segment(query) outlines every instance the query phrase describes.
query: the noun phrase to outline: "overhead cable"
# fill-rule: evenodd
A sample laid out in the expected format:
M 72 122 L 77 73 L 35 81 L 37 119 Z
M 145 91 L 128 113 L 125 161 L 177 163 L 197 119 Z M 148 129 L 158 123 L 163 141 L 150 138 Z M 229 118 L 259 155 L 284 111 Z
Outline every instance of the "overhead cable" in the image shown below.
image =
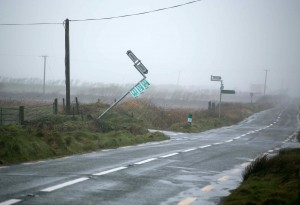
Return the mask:
M 116 16 L 99 18 L 81 19 L 70 19 L 69 21 L 77 22 L 86 21 L 93 21 L 108 20 L 120 18 L 122 18 L 134 16 L 143 15 L 147 14 L 161 11 L 171 9 L 180 7 L 191 4 L 196 3 L 202 1 L 200 0 L 195 0 L 193 1 L 187 2 L 185 3 L 172 6 L 168 7 L 161 8 L 149 11 L 140 12 L 138 13 L 128 14 Z M 60 22 L 39 22 L 35 23 L 0 23 L 0 26 L 28 26 L 45 25 L 60 25 L 64 24 L 64 22 L 58 23 Z
M 142 15 L 157 12 L 161 11 L 175 8 L 184 6 L 190 4 L 196 3 L 202 1 L 200 0 L 195 0 L 193 1 L 187 2 L 182 4 L 174 5 L 175 6 L 166 7 L 149 11 L 147 11 L 131 14 L 122 15 L 118 16 L 108 17 L 99 18 L 87 19 L 71 19 L 69 20 L 75 22 L 84 21 L 91 21 L 108 20 L 120 18 L 123 18 L 128 17 Z

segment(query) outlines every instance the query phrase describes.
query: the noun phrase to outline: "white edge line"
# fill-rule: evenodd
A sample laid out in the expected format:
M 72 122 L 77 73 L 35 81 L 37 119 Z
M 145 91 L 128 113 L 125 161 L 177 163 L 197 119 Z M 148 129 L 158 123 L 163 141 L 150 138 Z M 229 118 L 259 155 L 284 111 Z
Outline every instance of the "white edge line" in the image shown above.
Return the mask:
M 0 203 L 0 205 L 11 205 L 19 202 L 23 200 L 20 199 L 11 199 Z
M 151 159 L 147 159 L 139 162 L 134 163 L 135 165 L 139 165 L 150 162 L 158 159 L 156 158 L 149 158 Z
M 96 176 L 99 176 L 107 174 L 121 170 L 128 168 L 126 167 L 118 167 L 116 168 L 115 168 L 101 172 L 94 174 L 92 175 Z
M 51 192 L 58 189 L 68 186 L 84 181 L 90 179 L 86 177 L 81 177 L 83 178 L 80 178 L 73 180 L 60 184 L 50 187 L 49 187 L 40 191 L 44 192 Z
M 165 158 L 173 156 L 178 154 L 180 153 L 172 153 L 167 155 L 161 156 L 161 158 Z

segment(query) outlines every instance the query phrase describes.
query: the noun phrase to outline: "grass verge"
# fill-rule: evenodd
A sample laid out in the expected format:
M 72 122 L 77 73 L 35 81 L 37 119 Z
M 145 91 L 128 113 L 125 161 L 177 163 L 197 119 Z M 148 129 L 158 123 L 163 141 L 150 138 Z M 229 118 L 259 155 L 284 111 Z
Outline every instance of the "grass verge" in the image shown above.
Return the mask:
M 277 156 L 270 158 L 265 156 L 257 159 L 246 168 L 243 174 L 243 183 L 227 197 L 222 201 L 221 205 L 291 205 L 300 204 L 300 149 L 282 149 Z
M 204 110 L 182 109 L 165 109 L 157 107 L 147 101 L 140 100 L 126 101 L 106 114 L 104 118 L 99 121 L 94 119 L 109 106 L 105 104 L 100 103 L 81 105 L 81 115 L 43 114 L 39 110 L 29 109 L 26 115 L 37 116 L 34 118 L 30 118 L 24 126 L 14 125 L 0 125 L 1 134 L 0 139 L 0 165 L 36 160 L 75 154 L 110 148 L 114 148 L 153 141 L 165 140 L 170 138 L 160 133 L 149 133 L 147 129 L 168 130 L 184 132 L 199 132 L 215 128 L 234 124 L 242 120 L 255 112 L 265 108 L 264 106 L 245 104 L 228 104 L 224 103 L 223 108 L 222 119 L 218 119 L 217 113 Z M 193 122 L 191 126 L 187 122 L 187 114 L 193 114 Z
M 77 130 L 65 131 L 49 130 L 49 128 L 39 129 L 32 129 L 32 127 L 27 127 L 16 125 L 8 125 L 4 126 L 0 126 L 1 137 L 0 138 L 0 165 L 4 165 L 9 164 L 35 160 L 51 158 L 100 150 L 103 149 L 114 148 L 153 141 L 160 141 L 168 139 L 166 136 L 158 132 L 154 133 L 134 134 L 126 130 L 113 131 L 105 133 L 99 132 L 92 132 L 89 130 Z

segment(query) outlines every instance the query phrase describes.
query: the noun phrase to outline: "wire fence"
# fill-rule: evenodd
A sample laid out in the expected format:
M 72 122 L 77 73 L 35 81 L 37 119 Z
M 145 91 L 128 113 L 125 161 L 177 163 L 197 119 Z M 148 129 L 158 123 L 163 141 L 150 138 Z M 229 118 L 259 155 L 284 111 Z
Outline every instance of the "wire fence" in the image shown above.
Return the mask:
M 57 98 L 56 98 L 53 103 L 44 104 L 36 105 L 19 106 L 19 107 L 15 106 L 11 107 L 0 107 L 0 125 L 16 124 L 20 124 L 21 125 L 30 123 L 41 119 L 48 116 L 59 114 L 65 114 L 65 102 L 63 99 L 63 104 L 59 106 L 59 104 Z M 72 102 L 71 106 L 73 115 L 79 115 L 81 112 L 79 108 L 79 104 L 77 96 Z
M 0 108 L 0 125 L 15 124 L 21 124 L 20 119 L 20 109 L 18 108 Z
M 53 115 L 54 113 L 54 104 L 49 104 L 45 105 L 35 106 L 29 107 L 25 107 L 24 112 L 24 122 L 30 122 L 39 119 L 44 116 Z

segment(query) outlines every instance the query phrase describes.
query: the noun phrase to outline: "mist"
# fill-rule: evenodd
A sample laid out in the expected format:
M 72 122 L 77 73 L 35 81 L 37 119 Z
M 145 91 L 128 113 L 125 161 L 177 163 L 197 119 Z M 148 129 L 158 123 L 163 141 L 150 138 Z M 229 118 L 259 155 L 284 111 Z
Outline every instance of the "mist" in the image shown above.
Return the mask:
M 95 21 L 71 21 L 95 18 L 101 18 L 139 13 L 186 3 L 186 0 L 144 1 L 133 0 L 97 1 L 69 0 L 65 1 L 51 0 L 40 1 L 32 0 L 23 1 L 11 0 L 1 0 L 0 5 L 0 79 L 3 83 L 7 79 L 38 79 L 43 80 L 44 70 L 44 59 L 40 56 L 47 55 L 46 74 L 46 84 L 64 82 L 65 76 L 64 57 L 65 57 L 63 21 L 67 18 L 71 19 L 70 26 L 71 79 L 76 85 L 93 84 L 111 84 L 123 86 L 133 84 L 139 81 L 141 77 L 126 54 L 127 50 L 132 50 L 148 69 L 147 80 L 152 86 L 144 95 L 154 96 L 150 90 L 155 90 L 159 87 L 163 87 L 174 92 L 178 90 L 185 90 L 194 96 L 199 90 L 219 93 L 220 83 L 210 81 L 210 75 L 221 76 L 224 84 L 224 89 L 231 89 L 249 96 L 250 91 L 260 96 L 264 91 L 264 86 L 267 69 L 266 94 L 275 95 L 283 94 L 295 97 L 300 97 L 299 77 L 300 32 L 299 22 L 300 16 L 300 2 L 296 0 L 267 0 L 263 1 L 257 0 L 246 1 L 234 0 L 206 0 L 200 1 L 180 7 L 147 14 L 115 19 Z M 2 24 L 15 23 L 36 23 L 38 22 L 57 23 L 59 24 L 8 26 Z M 72 95 L 77 93 L 71 88 Z M 64 93 L 62 85 L 60 92 Z

